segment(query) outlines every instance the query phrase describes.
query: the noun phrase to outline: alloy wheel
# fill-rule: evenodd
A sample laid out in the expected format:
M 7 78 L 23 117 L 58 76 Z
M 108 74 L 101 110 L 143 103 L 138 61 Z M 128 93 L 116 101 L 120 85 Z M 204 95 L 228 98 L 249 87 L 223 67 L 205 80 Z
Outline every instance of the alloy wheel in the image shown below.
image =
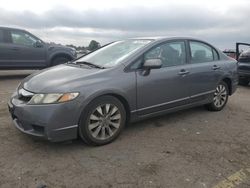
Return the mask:
M 226 102 L 227 98 L 227 90 L 225 86 L 221 84 L 219 85 L 218 85 L 214 94 L 214 98 L 213 99 L 214 105 L 218 108 L 222 107 Z
M 119 128 L 121 124 L 121 113 L 118 108 L 118 107 L 113 104 L 106 104 L 98 106 L 94 111 L 93 111 L 89 117 L 88 126 L 88 128 L 93 138 L 100 140 L 104 140 L 108 139 L 114 135 L 115 133 Z

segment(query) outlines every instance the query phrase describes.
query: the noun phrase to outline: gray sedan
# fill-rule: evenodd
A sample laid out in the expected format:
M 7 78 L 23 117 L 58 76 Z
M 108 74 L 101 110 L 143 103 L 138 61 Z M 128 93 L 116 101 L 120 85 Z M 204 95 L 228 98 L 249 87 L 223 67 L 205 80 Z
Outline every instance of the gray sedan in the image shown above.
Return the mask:
M 22 81 L 12 96 L 8 104 L 14 124 L 19 130 L 27 134 L 47 139 L 51 141 L 62 141 L 81 137 L 86 143 L 94 145 L 101 145 L 109 143 L 117 137 L 127 123 L 136 121 L 146 118 L 201 105 L 205 105 L 208 110 L 219 111 L 223 109 L 227 102 L 229 96 L 235 92 L 238 81 L 237 65 L 236 61 L 228 57 L 208 43 L 192 38 L 156 38 L 138 38 L 114 42 L 72 62 L 46 69 L 29 76 Z

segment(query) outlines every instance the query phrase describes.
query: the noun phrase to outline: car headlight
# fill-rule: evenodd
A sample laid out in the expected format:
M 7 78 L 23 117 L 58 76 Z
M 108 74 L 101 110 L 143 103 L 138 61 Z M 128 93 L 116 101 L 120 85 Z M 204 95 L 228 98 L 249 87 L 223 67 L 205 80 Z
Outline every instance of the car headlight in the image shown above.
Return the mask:
M 65 94 L 57 93 L 53 93 L 51 94 L 37 94 L 33 95 L 33 96 L 29 102 L 29 104 L 45 104 L 58 103 L 70 101 L 76 98 L 79 94 L 80 93 L 63 93 Z

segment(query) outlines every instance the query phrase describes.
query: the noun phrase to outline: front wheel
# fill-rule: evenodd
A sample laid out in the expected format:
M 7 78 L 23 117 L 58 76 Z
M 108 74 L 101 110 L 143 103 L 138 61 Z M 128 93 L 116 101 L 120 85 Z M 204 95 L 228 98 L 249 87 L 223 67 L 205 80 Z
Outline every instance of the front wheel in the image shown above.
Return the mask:
M 229 90 L 228 91 L 228 86 L 225 82 L 221 81 L 223 82 L 220 82 L 216 88 L 216 89 L 214 93 L 213 101 L 210 103 L 206 105 L 207 109 L 211 111 L 219 111 L 223 109 L 226 104 L 228 100 Z
M 104 145 L 109 143 L 116 139 L 122 130 L 125 125 L 126 119 L 126 113 L 125 109 L 123 105 L 117 98 L 110 96 L 104 96 L 96 99 L 89 104 L 85 109 L 82 114 L 79 125 L 79 134 L 83 141 L 84 141 L 88 144 L 95 145 Z
M 58 56 L 60 57 L 55 57 L 57 58 L 53 59 L 52 64 L 52 66 L 54 66 L 65 63 L 71 60 L 67 57 L 62 56 Z

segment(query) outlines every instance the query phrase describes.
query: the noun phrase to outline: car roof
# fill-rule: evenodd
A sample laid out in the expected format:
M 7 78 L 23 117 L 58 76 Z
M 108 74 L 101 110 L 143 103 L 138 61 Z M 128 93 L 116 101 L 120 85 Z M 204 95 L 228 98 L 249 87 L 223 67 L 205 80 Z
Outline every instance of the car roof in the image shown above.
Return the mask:
M 187 37 L 183 36 L 179 37 L 175 36 L 154 36 L 152 37 L 141 37 L 131 38 L 129 39 L 142 40 L 151 40 L 155 43 L 156 43 L 160 42 L 159 43 L 171 40 L 191 40 L 201 42 L 206 44 L 212 47 L 217 50 L 219 49 L 215 47 L 211 44 L 210 43 L 200 39 L 191 37 Z
M 24 29 L 14 28 L 8 27 L 0 26 L 0 29 L 5 30 L 17 30 L 24 31 Z
M 135 39 L 140 40 L 138 39 L 143 40 L 154 40 L 158 41 L 163 40 L 172 40 L 183 39 L 194 40 L 203 41 L 201 40 L 196 38 L 190 37 L 185 37 L 169 36 L 154 36 L 150 37 L 138 37 L 132 38 L 130 39 Z

